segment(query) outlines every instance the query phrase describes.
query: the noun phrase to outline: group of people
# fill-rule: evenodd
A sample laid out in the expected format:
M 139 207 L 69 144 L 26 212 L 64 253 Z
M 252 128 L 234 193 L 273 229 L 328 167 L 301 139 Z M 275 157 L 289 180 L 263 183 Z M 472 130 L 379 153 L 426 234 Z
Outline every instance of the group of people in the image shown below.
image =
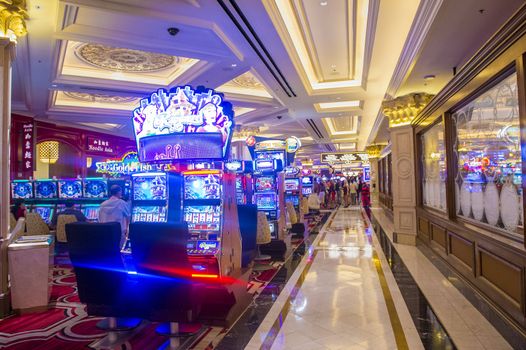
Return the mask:
M 309 197 L 309 207 L 312 209 L 333 209 L 339 206 L 346 207 L 360 205 L 367 209 L 370 205 L 370 194 L 369 185 L 365 182 L 362 181 L 361 177 L 350 176 L 348 177 L 336 177 L 326 181 L 319 178 L 315 181 L 312 194 Z

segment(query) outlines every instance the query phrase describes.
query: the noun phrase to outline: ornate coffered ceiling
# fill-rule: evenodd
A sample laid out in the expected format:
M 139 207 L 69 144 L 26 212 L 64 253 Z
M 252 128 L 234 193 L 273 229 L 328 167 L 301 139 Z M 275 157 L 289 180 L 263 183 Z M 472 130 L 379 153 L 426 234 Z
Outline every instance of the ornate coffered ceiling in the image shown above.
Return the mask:
M 137 50 L 113 47 L 101 44 L 87 43 L 78 44 L 74 51 L 76 56 L 81 60 L 95 67 L 107 70 L 122 72 L 151 72 L 166 69 L 174 65 L 180 65 L 185 61 L 188 63 L 193 61 L 192 59 L 171 56 L 163 54 L 159 54 Z
M 420 0 L 389 1 L 369 0 L 285 0 L 237 1 L 238 9 L 234 8 L 231 1 L 225 1 L 228 12 L 217 1 L 191 0 L 30 0 L 29 7 L 28 35 L 19 41 L 14 69 L 13 110 L 18 113 L 88 128 L 106 130 L 132 138 L 129 116 L 139 99 L 157 88 L 168 88 L 178 85 L 206 86 L 222 92 L 235 108 L 237 126 L 258 130 L 262 136 L 285 137 L 293 135 L 301 138 L 304 148 L 300 151 L 306 156 L 343 149 L 363 149 L 400 56 L 416 15 L 427 11 L 429 4 Z M 174 37 L 167 33 L 169 26 L 180 30 Z

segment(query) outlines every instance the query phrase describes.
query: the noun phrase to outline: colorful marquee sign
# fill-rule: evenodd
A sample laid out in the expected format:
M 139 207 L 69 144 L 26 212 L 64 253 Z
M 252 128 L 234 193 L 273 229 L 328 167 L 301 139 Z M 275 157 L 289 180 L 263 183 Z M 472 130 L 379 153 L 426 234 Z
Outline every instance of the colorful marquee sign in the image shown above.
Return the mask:
M 189 86 L 175 87 L 168 91 L 161 89 L 140 101 L 140 106 L 133 111 L 133 122 L 139 155 L 139 161 L 144 162 L 156 162 L 180 160 L 196 160 L 201 159 L 218 160 L 226 157 L 234 126 L 234 116 L 231 104 L 223 100 L 222 96 L 213 90 L 200 87 L 194 90 Z
M 321 153 L 321 163 L 336 164 L 356 163 L 361 162 L 368 162 L 368 157 L 367 153 L 359 153 L 353 152 L 355 153 Z
M 171 170 L 171 166 L 167 164 L 155 164 L 141 163 L 138 158 L 137 152 L 128 152 L 120 159 L 114 160 L 110 160 L 103 162 L 96 162 L 96 173 L 105 174 L 112 176 L 122 176 L 129 175 L 140 172 L 150 172 L 167 171 Z

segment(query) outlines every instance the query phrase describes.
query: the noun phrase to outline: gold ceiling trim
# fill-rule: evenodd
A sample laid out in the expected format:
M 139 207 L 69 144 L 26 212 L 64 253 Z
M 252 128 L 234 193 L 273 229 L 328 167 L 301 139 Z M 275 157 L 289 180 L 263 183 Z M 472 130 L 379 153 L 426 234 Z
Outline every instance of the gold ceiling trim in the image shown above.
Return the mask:
M 389 120 L 389 128 L 410 124 L 414 118 L 419 114 L 434 96 L 426 93 L 412 93 L 382 102 L 382 108 L 383 114 L 387 116 Z
M 368 155 L 369 159 L 375 158 L 379 158 L 383 149 L 385 148 L 385 145 L 379 144 L 374 144 L 366 147 L 366 151 Z

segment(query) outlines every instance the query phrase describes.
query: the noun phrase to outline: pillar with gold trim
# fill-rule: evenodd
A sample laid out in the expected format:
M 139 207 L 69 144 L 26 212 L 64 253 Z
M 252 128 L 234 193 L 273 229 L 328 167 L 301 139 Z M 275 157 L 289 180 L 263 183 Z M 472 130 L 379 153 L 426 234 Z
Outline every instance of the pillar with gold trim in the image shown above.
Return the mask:
M 415 159 L 414 139 L 415 135 L 411 122 L 427 104 L 433 96 L 425 93 L 413 93 L 382 102 L 383 113 L 389 120 L 389 126 L 391 143 L 392 171 L 392 177 L 391 182 L 393 198 L 394 240 L 398 243 L 416 245 L 417 226 L 416 209 L 416 185 L 415 172 L 416 168 Z
M 18 38 L 27 34 L 25 21 L 28 17 L 27 11 L 26 0 L 0 0 L 0 75 L 1 79 L 0 106 L 1 113 L 0 134 L 0 248 L 0 318 L 5 316 L 9 311 L 9 299 L 10 301 L 8 282 L 7 249 L 9 229 L 10 197 L 10 149 L 11 103 L 11 91 L 12 87 L 11 72 L 12 63 L 15 58 L 17 37 Z

